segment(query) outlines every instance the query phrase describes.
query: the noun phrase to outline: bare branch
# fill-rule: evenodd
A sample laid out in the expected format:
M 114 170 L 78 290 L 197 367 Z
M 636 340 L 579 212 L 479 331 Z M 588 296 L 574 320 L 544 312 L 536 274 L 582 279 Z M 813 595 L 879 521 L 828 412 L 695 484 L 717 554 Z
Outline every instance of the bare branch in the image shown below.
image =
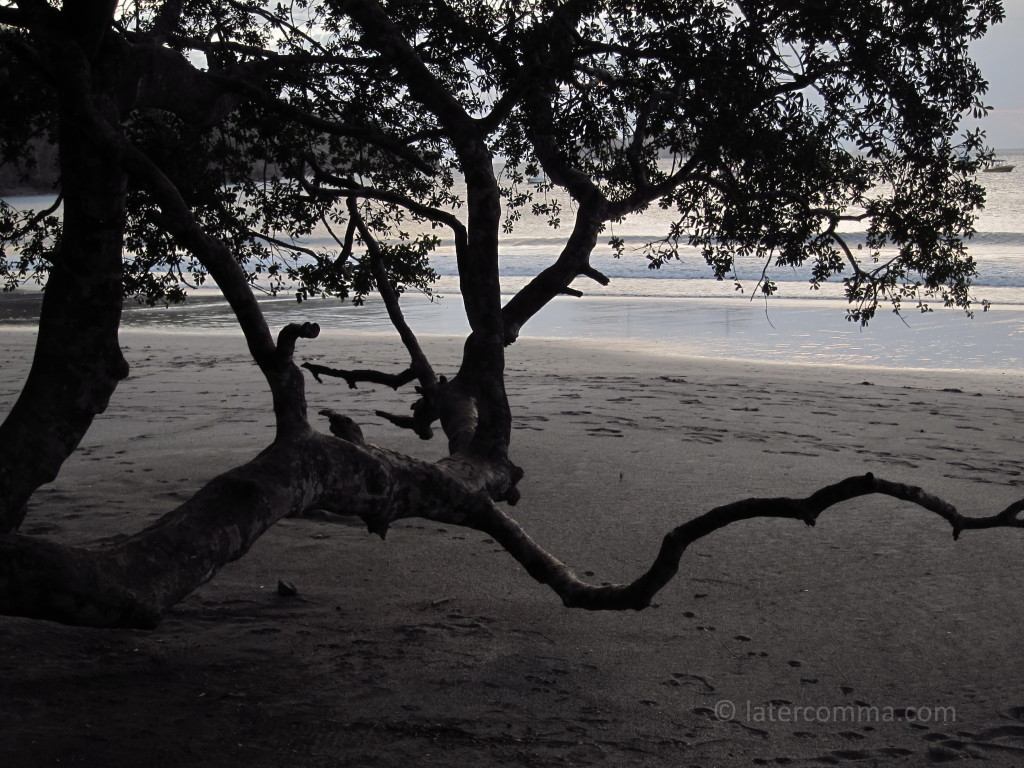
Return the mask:
M 1015 503 L 1000 513 L 988 517 L 974 518 L 961 515 L 953 505 L 917 487 L 879 479 L 870 474 L 846 479 L 826 487 L 803 499 L 781 498 L 753 498 L 718 507 L 677 527 L 665 536 L 660 551 L 649 570 L 630 584 L 595 586 L 581 582 L 568 567 L 535 543 L 517 523 L 492 505 L 480 516 L 467 519 L 463 524 L 489 534 L 517 559 L 536 580 L 551 587 L 562 599 L 566 606 L 594 610 L 640 610 L 649 606 L 653 596 L 675 576 L 682 556 L 689 545 L 713 532 L 739 521 L 763 517 L 787 518 L 802 521 L 811 527 L 824 511 L 837 504 L 864 495 L 881 494 L 913 503 L 938 515 L 951 524 L 956 539 L 963 530 L 1001 527 L 1024 528 L 1024 500 Z
M 594 281 L 603 286 L 606 286 L 610 284 L 610 279 L 598 270 L 588 264 L 581 269 L 580 274 Z
M 573 231 L 555 263 L 545 269 L 518 292 L 503 308 L 504 341 L 506 345 L 514 343 L 523 325 L 558 295 L 573 294 L 569 286 L 579 276 L 585 276 L 602 285 L 609 285 L 610 279 L 589 265 L 589 259 L 604 221 L 601 208 L 594 212 L 586 205 L 581 205 L 577 213 Z
M 306 362 L 300 366 L 308 370 L 319 383 L 323 383 L 322 376 L 341 378 L 345 380 L 350 389 L 356 389 L 358 383 L 380 384 L 388 386 L 397 391 L 401 387 L 417 379 L 414 369 L 409 368 L 398 374 L 388 374 L 373 370 L 348 370 L 336 369 Z
M 281 249 L 307 255 L 319 261 L 323 261 L 323 256 L 319 253 L 311 249 L 292 242 L 288 242 L 247 227 L 242 227 L 240 231 L 251 237 L 262 240 L 271 245 Z
M 383 253 L 376 239 L 365 224 L 354 200 L 348 199 L 349 215 L 370 255 L 371 265 L 378 291 L 384 302 L 390 319 L 411 357 L 411 367 L 416 373 L 424 392 L 430 393 L 437 389 L 438 380 L 413 331 L 406 321 L 400 307 L 399 296 L 391 284 Z
M 335 412 L 328 409 L 325 409 L 318 412 L 328 418 L 331 433 L 338 437 L 352 443 L 359 445 L 365 445 L 365 441 L 361 428 L 354 420 L 347 416 Z
M 299 338 L 312 339 L 319 337 L 320 327 L 317 323 L 292 323 L 287 325 L 279 332 L 277 342 L 277 354 L 283 358 L 290 361 L 294 355 L 295 345 Z
M 376 415 L 403 429 L 408 429 L 414 432 L 424 440 L 430 440 L 433 436 L 433 430 L 430 424 L 418 418 L 416 413 L 412 416 L 404 416 L 377 410 Z

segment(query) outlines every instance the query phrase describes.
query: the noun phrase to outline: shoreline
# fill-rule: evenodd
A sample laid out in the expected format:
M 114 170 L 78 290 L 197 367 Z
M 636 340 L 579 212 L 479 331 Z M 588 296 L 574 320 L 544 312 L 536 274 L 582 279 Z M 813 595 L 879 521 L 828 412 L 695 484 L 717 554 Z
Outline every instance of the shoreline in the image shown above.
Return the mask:
M 521 341 L 540 339 L 599 344 L 666 356 L 772 363 L 914 370 L 1014 373 L 1024 370 L 1024 308 L 1002 307 L 968 317 L 960 310 L 946 309 L 897 316 L 882 312 L 865 328 L 845 320 L 843 305 L 826 300 L 784 300 L 765 307 L 745 299 L 658 297 L 635 298 L 591 296 L 555 302 L 524 326 Z M 370 299 L 363 307 L 317 300 L 301 303 L 279 297 L 261 301 L 269 325 L 273 330 L 291 322 L 318 322 L 324 336 L 349 333 L 395 334 L 381 301 Z M 236 321 L 223 299 L 205 295 L 194 302 L 168 307 L 125 306 L 121 330 L 238 334 Z M 403 312 L 419 337 L 466 335 L 469 331 L 457 295 L 436 303 L 416 294 L 403 300 Z M 0 296 L 0 330 L 31 327 L 38 311 L 38 297 L 30 294 Z
M 691 369 L 741 376 L 762 374 L 800 377 L 806 373 L 826 375 L 831 371 L 851 377 L 873 376 L 894 386 L 903 385 L 930 389 L 964 385 L 989 389 L 1004 387 L 1008 392 L 1019 388 L 1024 397 L 1024 369 L 988 369 L 923 367 L 839 362 L 811 362 L 800 360 L 775 360 L 690 354 L 651 345 L 639 347 L 626 339 L 550 338 L 524 335 L 506 350 L 506 369 L 510 376 L 520 373 L 566 374 L 601 371 L 608 361 L 614 362 L 620 372 L 636 375 L 647 375 Z M 121 327 L 119 334 L 122 348 L 129 352 L 141 345 L 146 348 L 174 339 L 198 343 L 198 348 L 181 343 L 182 351 L 194 348 L 198 352 L 211 345 L 222 354 L 238 354 L 251 363 L 242 333 L 235 328 L 151 327 L 130 325 Z M 315 339 L 301 341 L 297 348 L 296 361 L 317 360 L 333 367 L 345 367 L 346 346 L 379 347 L 381 355 L 389 354 L 391 365 L 404 365 L 406 352 L 395 332 L 325 330 Z M 458 351 L 464 341 L 464 336 L 445 334 L 423 334 L 417 337 L 427 350 L 441 351 L 441 356 L 431 359 L 453 373 L 459 363 Z M 0 324 L 0 340 L 9 335 L 22 338 L 35 337 L 35 326 Z M 549 361 L 569 357 L 573 361 L 563 365 Z

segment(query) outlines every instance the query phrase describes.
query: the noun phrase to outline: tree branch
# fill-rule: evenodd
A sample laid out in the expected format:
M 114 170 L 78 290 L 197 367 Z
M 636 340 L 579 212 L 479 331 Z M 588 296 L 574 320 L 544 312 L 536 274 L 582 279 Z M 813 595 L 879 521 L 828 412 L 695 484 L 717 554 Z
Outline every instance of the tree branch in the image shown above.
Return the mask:
M 311 339 L 318 338 L 320 331 L 320 326 L 316 323 L 291 323 L 287 325 L 279 332 L 276 347 L 277 355 L 285 361 L 291 361 L 294 355 L 296 342 L 299 338 Z
M 326 376 L 345 379 L 350 389 L 356 389 L 359 382 L 387 385 L 396 391 L 402 386 L 416 380 L 416 373 L 411 367 L 398 374 L 389 374 L 373 370 L 348 370 L 336 369 L 306 362 L 301 367 L 309 370 L 318 383 L 323 383 L 321 376 Z
M 301 371 L 292 362 L 291 355 L 296 337 L 313 338 L 320 329 L 313 324 L 306 324 L 306 331 L 284 330 L 278 345 L 274 342 L 264 316 L 248 282 L 244 271 L 223 242 L 206 234 L 200 226 L 175 185 L 150 158 L 128 142 L 122 141 L 124 161 L 129 173 L 152 198 L 161 209 L 161 222 L 168 232 L 204 266 L 216 282 L 232 309 L 244 335 L 251 354 L 269 384 L 272 394 L 279 438 L 309 430 Z
M 136 44 L 125 44 L 120 37 L 112 36 L 113 41 L 125 47 L 125 54 L 133 69 L 122 75 L 127 81 L 123 94 L 122 113 L 127 114 L 134 109 L 153 108 L 168 111 L 187 122 L 199 125 L 210 125 L 224 118 L 237 107 L 240 97 L 235 89 L 225 87 L 225 83 L 232 83 L 254 72 L 252 64 L 236 65 L 218 74 L 198 70 L 178 51 L 150 43 Z
M 44 619 L 77 625 L 155 628 L 164 611 L 213 577 L 221 567 L 243 556 L 255 541 L 278 520 L 317 507 L 373 520 L 374 508 L 396 493 L 382 461 L 356 443 L 310 431 L 291 440 L 277 441 L 252 461 L 215 478 L 189 500 L 147 528 L 114 545 L 97 550 L 70 546 L 46 538 L 0 534 L 0 614 Z
M 402 312 L 398 295 L 391 283 L 382 249 L 360 214 L 356 200 L 350 197 L 347 202 L 349 217 L 370 255 L 371 270 L 389 316 L 411 358 L 410 371 L 421 384 L 416 390 L 422 397 L 411 406 L 412 416 L 399 416 L 376 410 L 377 415 L 400 427 L 413 430 L 421 439 L 427 440 L 433 437 L 432 423 L 439 418 L 438 391 L 444 380 L 439 380 Z M 320 382 L 318 374 L 331 370 L 305 365 Z M 406 381 L 396 376 L 392 381 L 395 389 Z M 344 377 L 348 381 L 350 388 L 354 388 L 354 382 L 350 374 Z M 333 419 L 336 415 L 329 411 L 320 411 Z
M 476 123 L 450 91 L 439 81 L 422 60 L 388 13 L 374 0 L 335 0 L 334 5 L 349 16 L 363 31 L 365 39 L 401 72 L 413 96 L 439 118 L 446 126 L 457 144 L 462 140 L 478 136 Z
M 349 214 L 370 256 L 371 267 L 378 291 L 382 298 L 389 316 L 411 358 L 411 368 L 415 371 L 423 391 L 429 395 L 437 388 L 438 380 L 414 333 L 406 321 L 401 309 L 398 295 L 391 283 L 381 248 L 360 214 L 355 200 L 349 198 L 348 203 Z
M 360 186 L 351 180 L 343 178 L 326 170 L 311 158 L 305 158 L 314 171 L 314 177 L 317 182 L 326 181 L 341 188 L 333 189 L 316 186 L 301 178 L 300 183 L 309 194 L 318 198 L 331 200 L 339 198 L 359 198 L 390 203 L 404 207 L 414 214 L 427 220 L 446 225 L 453 230 L 458 247 L 465 247 L 467 239 L 466 227 L 453 213 L 423 204 L 408 196 L 391 190 Z
M 341 123 L 312 114 L 242 79 L 219 73 L 210 73 L 210 78 L 225 88 L 245 97 L 276 113 L 311 128 L 331 135 L 356 139 L 370 144 L 408 162 L 413 167 L 428 176 L 434 176 L 437 170 L 403 141 L 371 127 Z
M 53 203 L 48 207 L 37 212 L 27 211 L 25 217 L 25 223 L 13 230 L 10 234 L 0 237 L 0 242 L 15 242 L 31 231 L 46 218 L 56 212 L 64 203 L 63 192 L 59 192 Z M 1 206 L 8 207 L 7 202 L 0 202 Z M 33 215 L 28 216 L 29 212 Z
M 538 84 L 527 93 L 526 100 L 526 119 L 528 123 L 528 134 L 538 160 L 547 176 L 554 183 L 566 189 L 573 198 L 582 205 L 587 204 L 596 207 L 606 207 L 608 203 L 607 198 L 589 176 L 573 166 L 560 153 L 555 139 L 554 120 L 554 111 L 550 97 Z
M 21 9 L 12 7 L 0 7 L 0 25 L 23 28 L 27 28 L 30 24 L 30 18 Z
M 602 285 L 609 285 L 610 279 L 589 265 L 589 259 L 605 220 L 602 209 L 595 210 L 590 206 L 581 203 L 577 213 L 573 231 L 555 262 L 545 269 L 512 297 L 503 308 L 504 341 L 506 345 L 514 343 L 523 325 L 557 296 L 572 292 L 568 286 L 579 276 L 587 276 Z
M 951 504 L 917 487 L 884 480 L 868 474 L 849 478 L 824 488 L 803 499 L 781 498 L 753 498 L 718 507 L 677 527 L 665 536 L 660 550 L 649 570 L 629 584 L 594 586 L 580 581 L 570 569 L 535 543 L 517 523 L 492 505 L 478 517 L 471 518 L 462 524 L 489 534 L 517 559 L 532 577 L 548 586 L 560 596 L 566 606 L 591 610 L 640 610 L 649 606 L 651 599 L 676 575 L 681 557 L 690 544 L 718 530 L 739 521 L 763 517 L 796 519 L 812 526 L 824 511 L 837 504 L 864 495 L 879 494 L 910 502 L 938 515 L 951 524 L 956 539 L 963 530 L 1001 527 L 1024 528 L 1024 500 L 1018 501 L 996 515 L 978 518 L 963 516 Z

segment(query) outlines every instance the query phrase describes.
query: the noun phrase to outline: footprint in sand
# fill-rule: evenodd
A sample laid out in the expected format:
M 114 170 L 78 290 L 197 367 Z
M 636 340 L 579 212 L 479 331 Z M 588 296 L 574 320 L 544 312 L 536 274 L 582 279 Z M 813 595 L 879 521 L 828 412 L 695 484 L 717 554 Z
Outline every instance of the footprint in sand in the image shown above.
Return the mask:
M 662 685 L 673 687 L 688 686 L 696 688 L 701 693 L 709 694 L 715 692 L 715 687 L 711 684 L 703 677 L 698 675 L 687 673 L 677 673 L 673 673 L 671 678 L 662 682 Z
M 908 757 L 914 754 L 913 750 L 891 747 L 869 750 L 837 750 L 830 753 L 831 757 L 841 760 L 860 761 L 873 760 L 877 761 L 878 757 Z
M 931 762 L 948 762 L 968 759 L 989 760 L 999 756 L 1014 755 L 1019 762 L 1024 756 L 1024 726 L 1012 725 L 998 725 L 975 733 L 964 731 L 959 731 L 954 739 L 940 733 L 929 733 L 922 738 L 932 743 L 927 752 Z

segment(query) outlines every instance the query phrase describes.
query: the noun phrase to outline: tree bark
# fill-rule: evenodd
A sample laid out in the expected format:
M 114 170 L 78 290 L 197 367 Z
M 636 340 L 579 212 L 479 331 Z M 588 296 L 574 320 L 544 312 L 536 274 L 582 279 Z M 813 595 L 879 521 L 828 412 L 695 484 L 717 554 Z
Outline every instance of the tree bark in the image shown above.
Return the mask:
M 113 150 L 98 121 L 113 131 L 118 119 L 116 104 L 94 88 L 88 62 L 72 41 L 60 38 L 41 41 L 54 51 L 52 58 L 58 65 L 58 86 L 61 190 L 63 197 L 63 234 L 52 261 L 41 310 L 35 356 L 25 387 L 0 430 L 0 532 L 16 531 L 25 517 L 25 503 L 39 486 L 54 479 L 64 461 L 76 447 L 98 413 L 104 411 L 119 381 L 128 375 L 128 367 L 119 348 L 118 335 L 122 302 L 122 259 L 126 181 L 117 153 Z
M 573 231 L 555 263 L 545 269 L 518 292 L 503 308 L 503 322 L 504 344 L 509 345 L 515 342 L 523 325 L 546 306 L 551 300 L 565 291 L 578 276 L 587 275 L 606 285 L 609 281 L 591 268 L 589 260 L 605 220 L 602 206 L 596 210 L 590 206 L 581 206 L 577 214 Z
M 317 506 L 344 514 L 362 514 L 372 520 L 374 502 L 395 492 L 386 470 L 365 451 L 342 440 L 310 432 L 305 436 L 276 442 L 250 463 L 217 477 L 184 504 L 148 528 L 114 546 L 98 550 L 70 547 L 58 542 L 13 534 L 0 537 L 0 613 L 83 625 L 151 628 L 157 625 L 164 611 L 214 576 L 226 564 L 241 557 L 268 528 L 282 518 Z
M 113 546 L 98 550 L 72 547 L 50 540 L 13 534 L 0 535 L 0 613 L 88 626 L 155 628 L 165 611 L 211 578 L 228 563 L 244 555 L 252 545 L 277 520 L 315 510 L 362 517 L 371 531 L 383 536 L 394 521 L 415 516 L 486 532 L 519 561 L 533 578 L 551 588 L 567 606 L 592 610 L 641 610 L 677 574 L 679 562 L 690 544 L 728 525 L 759 517 L 794 519 L 813 526 L 825 509 L 865 494 L 881 494 L 917 504 L 948 521 L 957 537 L 963 530 L 999 527 L 1024 528 L 1024 501 L 988 517 L 965 517 L 948 503 L 917 488 L 866 475 L 853 477 L 823 488 L 805 498 L 752 498 L 719 507 L 685 522 L 668 533 L 651 567 L 630 584 L 600 585 L 585 584 L 569 568 L 531 539 L 515 522 L 495 506 L 476 466 L 467 466 L 458 456 L 432 464 L 360 442 L 359 431 L 348 429 L 349 440 L 312 432 L 276 442 L 252 461 L 214 479 L 188 501 L 146 529 Z
M 413 98 L 434 114 L 452 141 L 466 183 L 467 215 L 466 240 L 456 239 L 456 249 L 461 293 L 471 333 L 464 347 L 463 361 L 458 374 L 440 393 L 441 424 L 455 450 L 469 453 L 495 467 L 504 466 L 508 474 L 499 496 L 515 496 L 514 486 L 522 472 L 508 461 L 508 449 L 511 436 L 511 414 L 504 385 L 504 337 L 498 262 L 498 236 L 501 218 L 500 194 L 493 167 L 493 157 L 486 143 L 485 127 L 467 113 L 460 103 L 426 66 L 402 32 L 376 0 L 346 0 L 337 4 L 363 31 L 364 41 L 380 52 L 400 72 Z

